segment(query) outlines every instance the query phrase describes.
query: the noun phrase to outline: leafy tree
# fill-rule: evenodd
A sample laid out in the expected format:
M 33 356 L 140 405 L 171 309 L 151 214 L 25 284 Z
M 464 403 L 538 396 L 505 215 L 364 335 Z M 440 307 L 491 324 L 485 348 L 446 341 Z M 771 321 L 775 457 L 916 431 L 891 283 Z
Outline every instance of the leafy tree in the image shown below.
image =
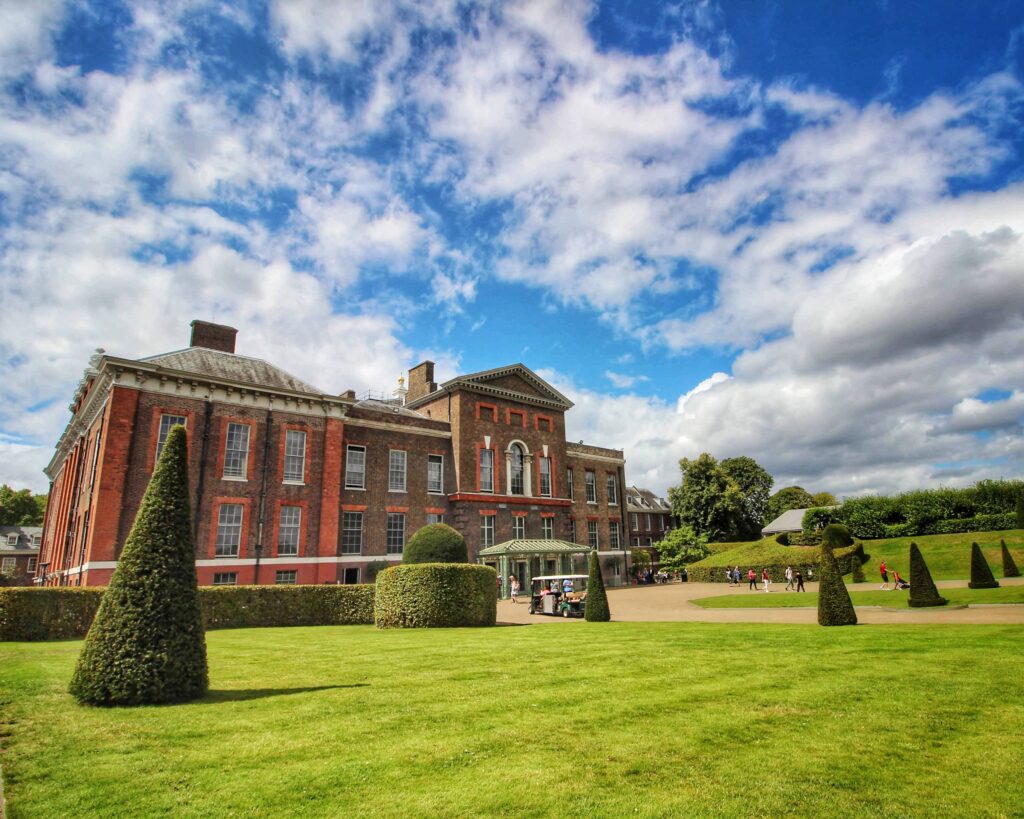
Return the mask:
M 208 685 L 205 639 L 198 597 L 189 495 L 187 442 L 184 426 L 177 425 L 171 429 L 117 566 L 87 636 L 70 685 L 70 693 L 86 705 L 135 705 L 180 702 L 204 696 Z
M 911 542 L 910 547 L 910 593 L 908 603 L 910 607 L 928 607 L 946 605 L 948 600 L 940 596 L 924 559 L 916 543 Z
M 584 607 L 584 616 L 586 621 L 593 622 L 608 622 L 611 618 L 597 551 L 593 550 L 589 555 L 587 592 Z
M 783 512 L 793 509 L 805 509 L 816 505 L 813 501 L 813 496 L 801 487 L 797 486 L 789 486 L 779 490 L 769 498 L 766 514 L 769 522 L 780 516 Z
M 823 626 L 855 625 L 857 621 L 855 610 L 831 548 L 824 543 L 821 550 L 821 562 L 818 604 L 818 623 Z
M 1001 539 L 1001 552 L 1004 578 L 1020 576 L 1020 572 L 1010 552 L 1006 546 L 1005 540 Z
M 742 529 L 736 534 L 759 537 L 761 529 L 766 522 L 769 494 L 774 483 L 774 478 L 752 458 L 745 456 L 724 459 L 720 464 L 721 469 L 735 482 L 743 496 L 741 503 L 743 515 Z
M 38 526 L 43 524 L 47 495 L 34 496 L 30 489 L 15 490 L 9 485 L 5 484 L 0 487 L 0 525 L 19 526 Z
M 645 549 L 633 549 L 630 554 L 633 574 L 636 575 L 649 568 L 652 564 L 652 560 L 650 552 Z
M 835 506 L 838 505 L 838 501 L 832 493 L 826 492 L 818 492 L 811 496 L 811 505 L 817 507 Z
M 982 588 L 995 588 L 1000 585 L 995 579 L 989 566 L 978 544 L 972 542 L 971 565 L 971 579 L 969 583 L 969 588 L 975 589 Z
M 710 553 L 707 544 L 706 538 L 695 534 L 690 526 L 683 525 L 667 532 L 664 538 L 655 545 L 660 557 L 660 568 L 666 571 L 676 571 L 681 570 L 691 563 L 702 559 Z
M 428 524 L 417 531 L 405 546 L 403 552 L 403 563 L 409 564 L 420 563 L 468 563 L 468 549 L 464 538 L 457 530 L 445 524 Z
M 736 481 L 727 474 L 710 454 L 703 453 L 695 460 L 681 459 L 682 485 L 669 489 L 669 496 L 674 512 L 681 522 L 691 527 L 695 533 L 707 537 L 709 541 L 722 541 L 733 537 L 741 527 L 745 517 L 743 493 Z

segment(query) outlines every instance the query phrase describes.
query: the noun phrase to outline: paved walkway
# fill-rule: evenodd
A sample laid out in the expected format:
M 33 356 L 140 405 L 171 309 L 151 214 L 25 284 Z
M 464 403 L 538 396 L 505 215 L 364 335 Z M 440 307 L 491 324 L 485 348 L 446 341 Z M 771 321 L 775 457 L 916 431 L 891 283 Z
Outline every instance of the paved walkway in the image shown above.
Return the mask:
M 761 608 L 705 609 L 693 604 L 693 599 L 731 594 L 744 595 L 766 594 L 749 590 L 746 584 L 738 588 L 721 583 L 676 583 L 672 584 L 607 589 L 613 621 L 662 622 L 669 621 L 813 624 L 817 622 L 816 607 L 800 608 Z M 870 607 L 857 607 L 858 622 L 868 624 L 1024 624 L 1024 605 L 981 605 L 966 608 L 940 607 L 923 609 Z M 522 596 L 517 606 L 506 600 L 498 602 L 498 623 L 572 623 L 580 620 L 529 614 L 529 597 Z M 851 591 L 877 590 L 878 583 L 868 583 L 849 585 Z M 966 587 L 966 581 L 941 581 L 936 584 L 939 588 Z M 1003 585 L 1024 584 L 1024 577 L 1000 580 Z M 817 592 L 817 583 L 807 583 L 808 592 Z M 892 592 L 894 599 L 907 592 Z M 778 594 L 785 584 L 772 584 L 778 587 Z

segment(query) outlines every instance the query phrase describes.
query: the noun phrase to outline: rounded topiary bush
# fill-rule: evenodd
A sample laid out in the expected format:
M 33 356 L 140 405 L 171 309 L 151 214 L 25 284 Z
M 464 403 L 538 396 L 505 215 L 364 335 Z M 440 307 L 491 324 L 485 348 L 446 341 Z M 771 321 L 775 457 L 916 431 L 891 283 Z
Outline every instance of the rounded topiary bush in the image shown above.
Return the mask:
M 405 546 L 403 552 L 403 562 L 407 564 L 438 563 L 466 563 L 468 559 L 468 549 L 464 538 L 457 530 L 445 524 L 428 524 L 417 531 Z
M 472 564 L 438 563 L 421 563 L 410 565 L 399 565 L 384 570 L 377 577 L 374 602 L 374 618 L 377 628 L 409 628 L 494 626 L 496 619 L 497 595 L 496 590 L 497 572 L 491 567 Z
M 189 497 L 187 436 L 183 426 L 175 426 L 170 432 L 113 575 L 85 641 L 69 689 L 71 694 L 82 703 L 97 705 L 133 705 L 181 702 L 204 696 L 208 683 L 204 629 L 199 605 Z
M 970 589 L 995 588 L 1000 585 L 995 579 L 991 570 L 977 542 L 972 543 L 971 566 L 971 579 L 968 585 Z
M 590 551 L 588 562 L 588 580 L 584 614 L 586 620 L 592 622 L 606 622 L 611 620 L 610 611 L 597 551 Z
M 822 532 L 822 545 L 830 549 L 845 548 L 852 545 L 854 541 L 850 534 L 849 530 L 845 525 L 839 524 L 829 524 Z

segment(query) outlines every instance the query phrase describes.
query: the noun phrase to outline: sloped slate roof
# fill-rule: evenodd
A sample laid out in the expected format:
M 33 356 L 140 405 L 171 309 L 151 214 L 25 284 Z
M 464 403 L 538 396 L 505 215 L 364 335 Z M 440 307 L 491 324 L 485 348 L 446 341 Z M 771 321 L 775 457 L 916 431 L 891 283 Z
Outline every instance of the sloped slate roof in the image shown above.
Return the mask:
M 557 539 L 522 539 L 520 540 L 512 540 L 486 547 L 478 552 L 479 557 L 497 556 L 511 554 L 573 554 L 586 553 L 590 551 L 590 547 Z
M 792 509 L 787 511 L 761 529 L 763 535 L 786 532 L 801 531 L 803 517 L 807 509 Z
M 247 383 L 257 386 L 323 395 L 320 389 L 263 360 L 201 347 L 191 347 L 187 349 L 141 359 L 143 361 L 172 369 Z

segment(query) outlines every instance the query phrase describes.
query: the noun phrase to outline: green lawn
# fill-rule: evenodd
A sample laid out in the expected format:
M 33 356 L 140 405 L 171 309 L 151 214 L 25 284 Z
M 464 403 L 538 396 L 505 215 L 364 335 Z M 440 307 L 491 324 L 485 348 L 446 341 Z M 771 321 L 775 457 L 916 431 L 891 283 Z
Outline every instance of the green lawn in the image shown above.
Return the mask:
M 881 559 L 885 559 L 891 571 L 895 567 L 905 576 L 909 576 L 909 547 L 911 542 L 918 543 L 934 580 L 957 579 L 969 579 L 970 573 L 971 543 L 978 542 L 996 578 L 1003 577 L 1000 544 L 1000 538 L 1005 541 L 1019 569 L 1024 570 L 1024 530 L 1017 529 L 997 532 L 981 532 L 947 535 L 935 535 L 878 540 L 864 541 L 864 551 L 870 555 L 870 559 L 864 566 L 865 575 L 869 581 L 879 577 L 878 568 Z
M 785 592 L 780 590 L 768 594 L 750 591 L 746 594 L 734 594 L 695 599 L 693 603 L 703 608 L 767 608 L 790 607 L 816 607 L 819 596 L 815 593 L 803 593 Z M 948 588 L 939 589 L 941 595 L 950 601 L 949 605 L 985 604 L 990 603 L 1024 604 L 1024 584 L 990 589 Z M 908 608 L 909 591 L 885 591 L 876 589 L 869 591 L 851 591 L 850 596 L 855 606 L 879 606 Z
M 180 706 L 107 710 L 76 707 L 64 691 L 81 643 L 0 644 L 0 738 L 10 817 L 123 816 L 536 816 L 831 815 L 1016 815 L 1024 801 L 1020 765 L 1024 728 L 1024 626 L 882 626 L 847 628 L 669 623 L 578 623 L 474 630 L 378 631 L 369 626 L 219 631 L 208 634 L 212 692 L 204 701 Z

